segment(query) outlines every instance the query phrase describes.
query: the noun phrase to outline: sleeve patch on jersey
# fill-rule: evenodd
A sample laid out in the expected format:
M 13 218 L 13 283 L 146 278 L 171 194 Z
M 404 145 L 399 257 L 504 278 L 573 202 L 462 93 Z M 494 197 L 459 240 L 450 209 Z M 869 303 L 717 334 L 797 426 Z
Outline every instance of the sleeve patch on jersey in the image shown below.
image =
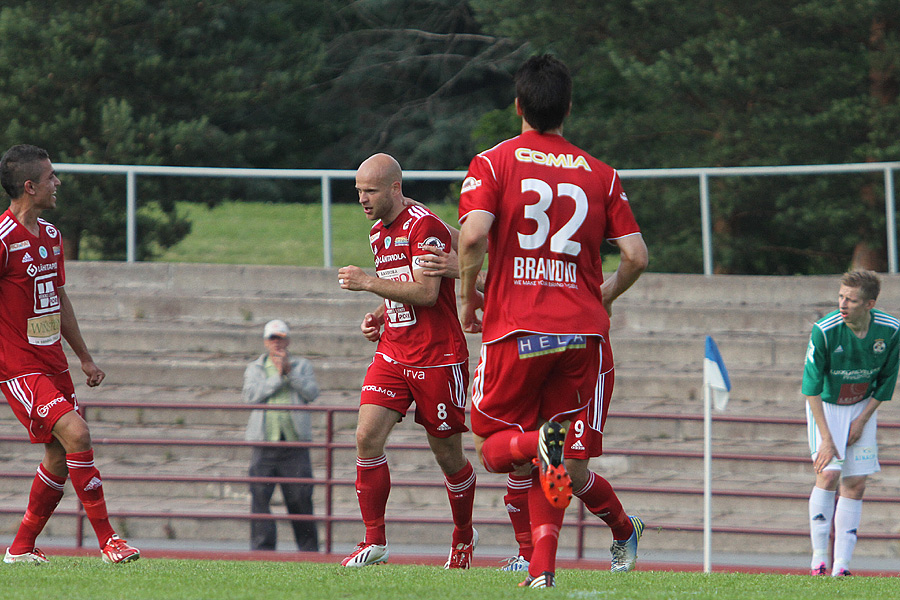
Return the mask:
M 481 180 L 471 176 L 464 179 L 461 189 L 461 193 L 465 193 L 473 190 L 481 186 L 482 184 Z

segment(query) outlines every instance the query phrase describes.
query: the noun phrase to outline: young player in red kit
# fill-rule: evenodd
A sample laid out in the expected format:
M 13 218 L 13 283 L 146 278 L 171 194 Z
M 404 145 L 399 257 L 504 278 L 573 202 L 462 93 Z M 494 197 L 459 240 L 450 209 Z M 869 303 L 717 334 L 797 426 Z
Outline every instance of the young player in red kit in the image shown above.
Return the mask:
M 613 531 L 613 570 L 629 570 L 634 564 L 642 522 L 626 514 L 609 483 L 587 469 L 588 458 L 600 454 L 601 427 L 612 391 L 613 365 L 608 336 L 610 304 L 636 281 L 647 265 L 647 250 L 616 171 L 565 140 L 561 128 L 571 106 L 571 78 L 565 65 L 549 55 L 530 58 L 516 73 L 516 107 L 522 117 L 522 134 L 474 157 L 462 187 L 460 201 L 459 265 L 461 281 L 461 319 L 465 332 L 482 332 L 483 344 L 473 387 L 472 427 L 481 460 L 488 471 L 510 473 L 534 461 L 539 466 L 527 491 L 533 554 L 524 586 L 554 587 L 559 528 L 573 491 L 592 511 L 602 515 Z M 605 239 L 619 245 L 621 265 L 607 281 L 602 278 L 600 248 Z M 487 253 L 491 257 L 483 298 L 474 287 Z M 564 423 L 577 418 L 582 425 L 567 430 Z M 475 312 L 483 307 L 483 324 Z
M 66 294 L 63 245 L 60 233 L 52 224 L 40 218 L 43 211 L 56 208 L 56 190 L 60 183 L 46 151 L 31 145 L 18 145 L 9 149 L 0 160 L 0 183 L 11 199 L 10 207 L 0 218 L 0 388 L 16 416 L 28 430 L 31 442 L 45 444 L 45 454 L 33 483 L 25 515 L 14 541 L 6 551 L 4 562 L 48 563 L 45 554 L 35 547 L 35 540 L 60 501 L 67 477 L 71 478 L 74 489 L 98 538 L 104 562 L 121 563 L 136 560 L 141 554 L 114 533 L 108 518 L 100 474 L 95 465 L 88 426 L 79 414 L 77 400 L 60 339 L 64 338 L 78 357 L 88 386 L 95 387 L 103 381 L 105 374 L 94 362 L 82 338 L 72 306 Z
M 416 421 L 426 429 L 429 444 L 444 475 L 454 523 L 451 550 L 445 568 L 469 568 L 478 533 L 471 526 L 476 476 L 473 468 L 462 452 L 462 433 L 466 431 L 465 412 L 468 377 L 466 340 L 459 325 L 453 279 L 423 276 L 423 263 L 435 248 L 449 251 L 452 231 L 424 206 L 409 205 L 402 192 L 402 172 L 396 160 L 385 154 L 376 154 L 360 165 L 355 179 L 360 202 L 368 219 L 375 221 L 369 239 L 375 258 L 377 276 L 371 276 L 355 265 L 339 269 L 339 283 L 343 289 L 371 292 L 385 299 L 378 309 L 366 315 L 360 327 L 366 338 L 379 344 L 366 374 L 361 396 L 357 430 L 357 494 L 366 532 L 364 540 L 341 564 L 354 568 L 388 561 L 385 525 L 385 510 L 390 488 L 390 475 L 384 446 L 391 429 L 404 417 L 412 402 L 416 402 Z

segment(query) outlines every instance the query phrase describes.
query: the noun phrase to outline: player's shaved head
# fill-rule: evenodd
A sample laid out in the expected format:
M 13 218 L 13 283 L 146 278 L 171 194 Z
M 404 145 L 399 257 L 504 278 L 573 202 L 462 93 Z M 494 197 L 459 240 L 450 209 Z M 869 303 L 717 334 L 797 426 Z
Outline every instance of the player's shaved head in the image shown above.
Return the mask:
M 361 163 L 357 173 L 363 173 L 369 179 L 378 181 L 389 186 L 395 182 L 400 183 L 402 180 L 402 170 L 398 161 L 390 155 L 383 153 L 379 153 L 370 157 Z

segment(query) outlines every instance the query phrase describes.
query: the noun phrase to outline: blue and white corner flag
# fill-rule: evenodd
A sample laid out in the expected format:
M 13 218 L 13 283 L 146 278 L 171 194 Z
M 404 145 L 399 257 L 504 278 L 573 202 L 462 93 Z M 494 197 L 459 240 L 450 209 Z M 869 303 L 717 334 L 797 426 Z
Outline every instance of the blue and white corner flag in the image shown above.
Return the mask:
M 720 411 L 725 410 L 729 399 L 729 393 L 731 386 L 727 371 L 717 346 L 712 337 L 706 336 L 704 367 L 704 386 L 708 386 L 711 392 L 714 407 Z

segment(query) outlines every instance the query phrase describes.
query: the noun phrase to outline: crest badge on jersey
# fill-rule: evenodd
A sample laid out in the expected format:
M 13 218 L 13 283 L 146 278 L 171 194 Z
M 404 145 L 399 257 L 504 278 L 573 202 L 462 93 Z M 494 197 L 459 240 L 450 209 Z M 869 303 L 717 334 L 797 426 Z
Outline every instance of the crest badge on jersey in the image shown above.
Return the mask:
M 44 246 L 40 246 L 39 249 L 39 253 L 42 259 L 43 258 L 47 258 L 48 254 L 47 250 Z
M 873 346 L 873 351 L 877 354 L 883 353 L 886 349 L 886 342 L 882 339 L 876 339 Z
M 386 236 L 385 239 L 384 244 L 385 242 L 385 249 L 389 249 L 392 243 L 392 239 L 390 236 Z

